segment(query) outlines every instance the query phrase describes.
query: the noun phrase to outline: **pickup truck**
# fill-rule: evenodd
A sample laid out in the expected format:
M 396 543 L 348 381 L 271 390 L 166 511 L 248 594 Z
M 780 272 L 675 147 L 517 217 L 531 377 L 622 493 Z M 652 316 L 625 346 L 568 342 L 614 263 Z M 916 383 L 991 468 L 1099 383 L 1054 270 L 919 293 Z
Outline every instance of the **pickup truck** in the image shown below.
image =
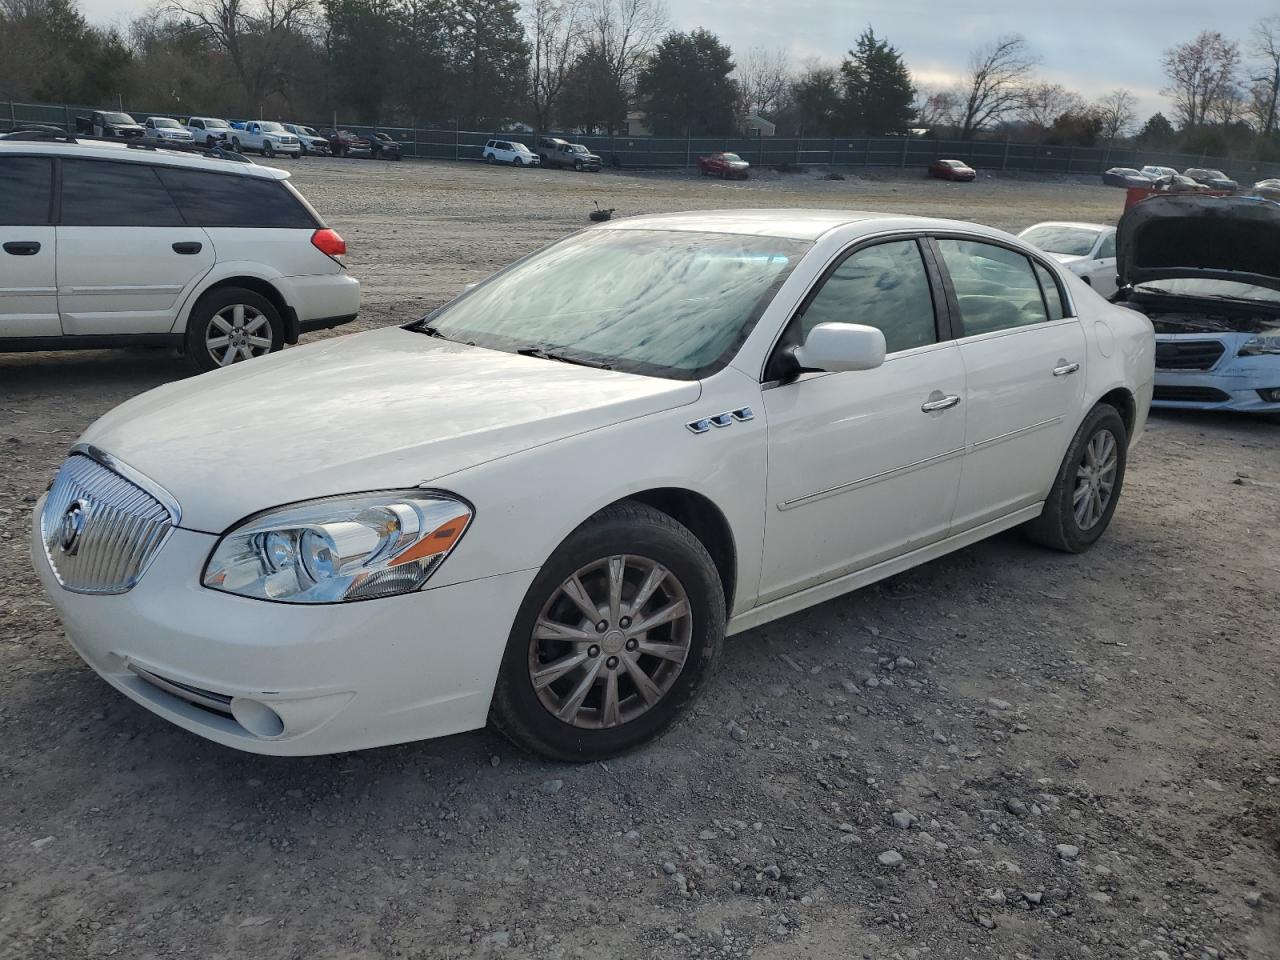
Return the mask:
M 598 173 L 602 166 L 602 159 L 597 155 L 590 153 L 584 145 L 570 143 L 560 138 L 543 137 L 537 141 L 537 153 L 543 166 L 557 167 L 570 167 L 579 171 L 587 170 Z
M 150 145 L 171 148 L 191 148 L 194 144 L 194 139 L 190 131 L 175 120 L 167 117 L 148 117 L 143 124 L 144 132 L 143 141 Z
M 88 136 L 104 138 L 141 139 L 144 134 L 144 128 L 135 121 L 133 117 L 123 112 L 101 111 L 93 111 L 88 117 L 75 117 L 76 133 Z
M 186 121 L 186 128 L 193 136 L 195 144 L 210 148 L 217 146 L 221 140 L 230 145 L 232 127 L 226 120 L 218 118 L 192 116 Z
M 266 157 L 272 157 L 279 152 L 297 158 L 301 155 L 301 144 L 299 138 L 286 130 L 282 124 L 274 121 L 243 121 L 232 123 L 231 139 L 234 147 L 239 150 L 251 150 L 260 152 Z

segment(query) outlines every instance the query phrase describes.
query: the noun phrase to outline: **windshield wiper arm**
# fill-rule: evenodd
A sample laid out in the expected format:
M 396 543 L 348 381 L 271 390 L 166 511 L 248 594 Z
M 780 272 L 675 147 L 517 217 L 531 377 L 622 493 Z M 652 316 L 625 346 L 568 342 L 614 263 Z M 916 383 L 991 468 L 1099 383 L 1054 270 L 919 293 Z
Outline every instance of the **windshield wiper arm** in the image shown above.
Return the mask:
M 606 370 L 613 369 L 609 364 L 568 356 L 564 354 L 550 352 L 540 347 L 524 347 L 514 351 L 519 355 Z

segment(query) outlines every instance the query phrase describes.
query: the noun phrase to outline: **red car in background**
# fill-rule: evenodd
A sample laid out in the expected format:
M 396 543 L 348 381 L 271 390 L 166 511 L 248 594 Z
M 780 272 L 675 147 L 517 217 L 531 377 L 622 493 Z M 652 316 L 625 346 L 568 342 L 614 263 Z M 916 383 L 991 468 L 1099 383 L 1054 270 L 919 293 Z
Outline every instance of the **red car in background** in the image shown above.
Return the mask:
M 961 161 L 952 159 L 939 159 L 932 162 L 928 169 L 928 175 L 933 178 L 956 181 L 972 181 L 976 179 L 976 170 Z
M 725 179 L 732 178 L 748 179 L 749 175 L 749 163 L 736 154 L 727 152 L 715 152 L 705 156 L 699 157 L 697 161 L 700 172 L 705 176 L 718 176 Z
M 370 141 L 362 136 L 345 129 L 337 130 L 327 128 L 320 131 L 320 135 L 328 139 L 331 154 L 335 157 L 349 156 L 368 157 L 372 155 Z

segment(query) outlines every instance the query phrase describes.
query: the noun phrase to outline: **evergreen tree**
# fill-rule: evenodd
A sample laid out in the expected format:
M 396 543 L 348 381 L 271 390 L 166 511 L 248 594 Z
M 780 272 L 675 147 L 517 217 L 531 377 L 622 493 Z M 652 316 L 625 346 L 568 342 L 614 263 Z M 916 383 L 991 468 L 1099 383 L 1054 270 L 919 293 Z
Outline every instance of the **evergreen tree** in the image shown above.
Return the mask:
M 656 135 L 673 135 L 724 134 L 734 129 L 738 86 L 730 75 L 735 67 L 730 49 L 709 31 L 698 29 L 688 33 L 673 32 L 662 40 L 639 78 L 638 91 L 647 109 L 650 125 Z
M 910 75 L 900 52 L 886 41 L 877 37 L 869 26 L 858 39 L 841 66 L 844 120 L 849 132 L 861 132 L 876 135 L 904 132 L 914 117 L 913 103 L 915 92 Z
M 1151 148 L 1158 148 L 1170 146 L 1176 138 L 1176 132 L 1170 122 L 1162 113 L 1158 112 L 1149 118 L 1136 136 L 1135 141 L 1139 146 Z

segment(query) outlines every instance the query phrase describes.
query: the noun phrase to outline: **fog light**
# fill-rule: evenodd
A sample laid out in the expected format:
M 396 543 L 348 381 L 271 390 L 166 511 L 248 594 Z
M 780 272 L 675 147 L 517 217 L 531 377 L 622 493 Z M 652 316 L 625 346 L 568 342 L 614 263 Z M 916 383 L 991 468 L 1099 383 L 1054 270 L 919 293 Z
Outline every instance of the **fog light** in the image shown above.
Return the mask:
M 244 698 L 236 698 L 231 701 L 230 708 L 234 719 L 251 734 L 263 738 L 272 738 L 280 736 L 284 731 L 284 721 L 277 712 L 262 702 Z
M 1257 391 L 1263 401 L 1268 402 L 1280 402 L 1280 387 L 1275 387 L 1271 388 L 1266 388 L 1258 389 Z

